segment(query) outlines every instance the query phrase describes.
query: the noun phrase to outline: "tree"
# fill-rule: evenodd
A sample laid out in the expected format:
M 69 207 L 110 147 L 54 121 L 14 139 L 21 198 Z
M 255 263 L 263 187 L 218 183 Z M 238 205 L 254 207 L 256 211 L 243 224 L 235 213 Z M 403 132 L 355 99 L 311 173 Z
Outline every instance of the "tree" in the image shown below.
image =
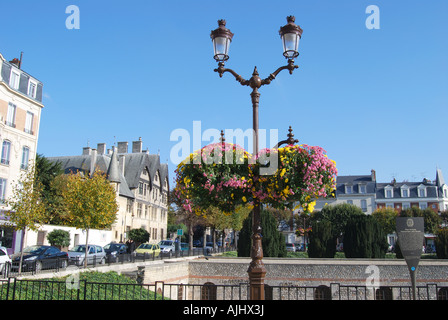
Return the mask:
M 398 215 L 397 211 L 396 211 L 392 208 L 382 208 L 378 209 L 372 213 L 372 217 L 380 224 L 386 234 L 391 234 L 395 232 L 396 230 L 396 218 Z
M 116 219 L 116 213 L 118 210 L 118 205 L 116 201 L 116 191 L 106 178 L 105 174 L 98 170 L 96 170 L 91 177 L 84 177 L 83 173 L 69 174 L 67 177 L 67 187 L 62 189 L 62 195 L 65 207 L 70 216 L 71 226 L 81 229 L 86 230 L 86 259 L 83 260 L 86 267 L 87 265 L 88 239 L 89 229 L 103 229 L 110 228 Z
M 42 224 L 46 223 L 47 219 L 44 203 L 41 199 L 42 185 L 38 179 L 36 179 L 36 168 L 34 164 L 30 164 L 27 170 L 22 173 L 18 182 L 13 185 L 12 191 L 12 195 L 5 201 L 5 205 L 11 208 L 5 212 L 9 225 L 16 230 L 24 230 L 24 237 L 21 249 L 19 271 L 20 275 L 23 258 L 23 243 L 26 243 L 26 236 L 28 230 L 37 231 Z
M 60 162 L 55 163 L 50 161 L 45 157 L 43 155 L 37 154 L 36 159 L 37 180 L 42 184 L 41 198 L 44 203 L 46 213 L 48 217 L 48 223 L 56 225 L 66 225 L 68 216 L 62 203 L 61 189 L 65 184 L 63 170 Z
M 350 218 L 345 227 L 344 234 L 344 253 L 347 258 L 384 258 L 388 247 L 386 235 L 379 224 L 372 216 L 364 215 L 355 215 Z
M 263 255 L 266 257 L 285 257 L 287 256 L 285 241 L 283 235 L 277 230 L 278 224 L 275 218 L 267 211 L 263 210 L 261 214 L 262 242 Z M 252 242 L 251 238 L 252 234 L 252 215 L 249 215 L 244 221 L 240 234 L 238 244 L 238 257 L 246 257 L 250 256 Z
M 69 232 L 65 230 L 56 229 L 47 234 L 47 238 L 49 242 L 52 246 L 61 247 L 68 247 L 70 244 L 70 234 Z
M 444 227 L 446 228 L 440 228 L 437 233 L 437 239 L 436 237 L 435 242 L 437 257 L 439 259 L 448 259 L 448 228 Z
M 312 221 L 312 230 L 309 234 L 309 243 L 308 254 L 310 258 L 334 258 L 336 251 L 336 240 L 337 238 L 332 231 L 332 225 L 330 221 L 326 220 L 320 221 Z
M 148 231 L 142 228 L 138 228 L 140 229 L 131 229 L 127 234 L 127 238 L 134 241 L 136 247 L 142 243 L 148 242 L 150 238 L 150 235 Z

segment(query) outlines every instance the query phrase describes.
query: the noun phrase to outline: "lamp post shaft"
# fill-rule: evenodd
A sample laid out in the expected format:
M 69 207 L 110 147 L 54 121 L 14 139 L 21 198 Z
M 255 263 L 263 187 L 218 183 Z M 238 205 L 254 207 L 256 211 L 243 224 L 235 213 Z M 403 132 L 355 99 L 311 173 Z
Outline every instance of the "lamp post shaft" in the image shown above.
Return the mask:
M 263 259 L 261 220 L 260 204 L 258 199 L 254 199 L 254 203 L 252 225 L 252 239 L 251 256 L 252 260 L 249 266 L 248 271 L 250 286 L 250 300 L 265 300 L 264 289 L 264 279 L 266 272 L 262 259 Z M 259 118 L 258 113 L 260 93 L 258 91 L 258 87 L 254 86 L 251 95 L 253 110 L 253 152 L 255 156 L 259 151 L 259 145 L 258 141 L 259 137 L 258 130 L 259 132 Z M 256 77 L 255 73 L 252 77 Z

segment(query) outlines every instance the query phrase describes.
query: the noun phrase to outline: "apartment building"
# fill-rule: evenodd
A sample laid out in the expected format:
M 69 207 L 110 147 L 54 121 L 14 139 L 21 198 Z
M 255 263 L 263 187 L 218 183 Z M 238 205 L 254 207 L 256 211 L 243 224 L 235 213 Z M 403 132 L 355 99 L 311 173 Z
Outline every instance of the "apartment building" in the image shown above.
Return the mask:
M 22 69 L 21 60 L 16 58 L 9 61 L 0 53 L 0 141 L 1 145 L 0 164 L 0 245 L 7 247 L 8 251 L 14 251 L 20 248 L 21 232 L 15 232 L 10 228 L 4 226 L 5 218 L 3 212 L 9 209 L 3 205 L 5 199 L 9 197 L 12 190 L 12 184 L 18 180 L 22 172 L 27 169 L 30 162 L 35 159 L 38 140 L 41 111 L 44 106 L 42 102 L 42 82 L 29 74 Z

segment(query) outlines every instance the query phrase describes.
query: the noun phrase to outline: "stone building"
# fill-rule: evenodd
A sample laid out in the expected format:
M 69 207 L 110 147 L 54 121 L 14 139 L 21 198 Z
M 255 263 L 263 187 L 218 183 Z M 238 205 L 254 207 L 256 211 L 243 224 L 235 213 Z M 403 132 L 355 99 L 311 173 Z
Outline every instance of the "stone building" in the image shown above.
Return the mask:
M 132 229 L 142 228 L 150 232 L 150 242 L 158 242 L 167 237 L 168 198 L 169 186 L 168 165 L 160 162 L 160 156 L 142 150 L 142 142 L 141 138 L 137 141 L 132 142 L 132 152 L 128 153 L 128 142 L 118 142 L 116 147 L 107 150 L 105 143 L 99 143 L 96 149 L 89 147 L 83 148 L 82 155 L 72 156 L 48 157 L 51 162 L 60 162 L 65 173 L 82 171 L 86 174 L 92 174 L 96 169 L 106 173 L 109 180 L 115 187 L 117 191 L 117 200 L 119 207 L 116 220 L 111 229 L 110 240 L 118 242 L 126 242 L 126 233 Z

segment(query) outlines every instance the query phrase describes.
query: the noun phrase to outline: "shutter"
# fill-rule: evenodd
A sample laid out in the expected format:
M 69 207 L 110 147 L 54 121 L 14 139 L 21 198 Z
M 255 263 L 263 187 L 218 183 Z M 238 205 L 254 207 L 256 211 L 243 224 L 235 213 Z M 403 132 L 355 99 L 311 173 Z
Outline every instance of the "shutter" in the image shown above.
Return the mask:
M 10 76 L 11 70 L 11 66 L 9 65 L 5 62 L 3 62 L 1 73 L 2 80 L 9 85 Z
M 37 85 L 36 92 L 36 100 L 38 100 L 38 101 L 42 102 L 42 91 L 43 87 L 42 83 L 39 82 Z
M 18 90 L 23 93 L 23 94 L 28 95 L 28 90 L 29 78 L 30 77 L 23 73 L 21 73 L 20 77 L 20 81 Z

